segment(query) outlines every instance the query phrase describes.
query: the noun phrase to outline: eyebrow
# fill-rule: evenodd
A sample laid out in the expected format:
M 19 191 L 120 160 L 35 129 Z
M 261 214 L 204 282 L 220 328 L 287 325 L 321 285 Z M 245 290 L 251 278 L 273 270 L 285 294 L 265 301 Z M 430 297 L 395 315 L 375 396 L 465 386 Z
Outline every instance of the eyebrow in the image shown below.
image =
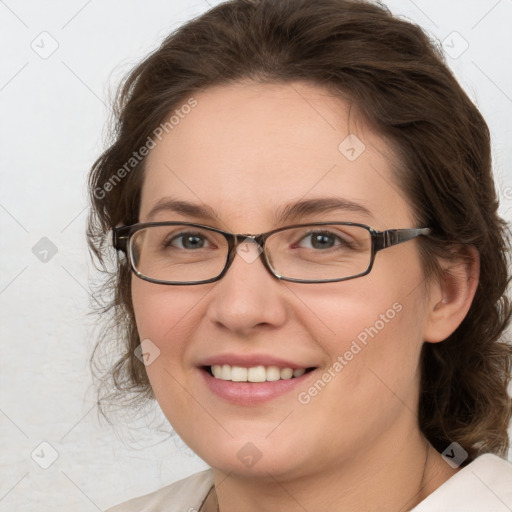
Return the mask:
M 316 199 L 302 200 L 288 204 L 278 210 L 277 215 L 277 221 L 281 223 L 293 219 L 316 214 L 333 212 L 338 210 L 348 212 L 352 212 L 362 214 L 373 219 L 374 217 L 369 209 L 358 203 L 346 199 L 333 197 L 334 198 L 320 198 Z
M 171 212 L 179 214 L 183 216 L 189 216 L 199 218 L 205 218 L 210 219 L 218 217 L 213 209 L 203 204 L 202 205 L 180 200 L 169 198 L 163 198 L 155 204 L 148 214 L 148 219 L 151 220 L 160 212 Z
M 312 215 L 340 211 L 358 213 L 374 219 L 375 218 L 369 209 L 361 204 L 342 198 L 328 198 L 330 197 L 295 201 L 279 208 L 276 213 L 276 221 L 278 224 L 295 219 Z M 206 219 L 219 219 L 218 214 L 209 206 L 171 198 L 163 198 L 155 204 L 148 214 L 148 220 L 154 219 L 158 213 L 165 212 L 170 212 L 178 214 L 185 217 L 192 217 Z

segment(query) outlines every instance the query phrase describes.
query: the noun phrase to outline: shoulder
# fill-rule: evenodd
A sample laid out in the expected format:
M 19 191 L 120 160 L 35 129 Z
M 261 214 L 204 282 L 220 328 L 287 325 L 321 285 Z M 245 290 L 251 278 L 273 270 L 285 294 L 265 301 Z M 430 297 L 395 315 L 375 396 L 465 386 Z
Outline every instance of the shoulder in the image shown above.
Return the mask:
M 442 510 L 450 510 L 450 512 L 505 512 L 512 509 L 512 464 L 493 454 L 485 454 L 478 457 L 472 462 L 460 470 L 410 512 L 432 512 Z
M 208 492 L 213 484 L 213 475 L 210 469 L 202 472 L 194 474 L 186 478 L 171 484 L 149 494 L 132 499 L 108 509 L 107 512 L 190 512 L 197 511 Z

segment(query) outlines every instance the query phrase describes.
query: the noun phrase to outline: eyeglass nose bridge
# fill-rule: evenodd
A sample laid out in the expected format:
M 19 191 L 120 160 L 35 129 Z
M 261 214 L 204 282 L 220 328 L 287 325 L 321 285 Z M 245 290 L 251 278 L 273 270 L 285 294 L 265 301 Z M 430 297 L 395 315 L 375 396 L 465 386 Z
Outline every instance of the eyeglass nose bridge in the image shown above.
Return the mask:
M 229 241 L 229 253 L 228 260 L 224 269 L 220 277 L 224 276 L 231 266 L 236 255 L 242 258 L 246 263 L 251 264 L 257 260 L 261 260 L 265 268 L 274 278 L 281 279 L 282 276 L 277 273 L 272 269 L 268 253 L 267 255 L 265 244 L 267 236 L 264 234 L 257 235 L 251 234 L 234 234 Z M 252 245 L 257 247 L 256 252 L 249 249 Z M 248 244 L 246 251 L 242 248 L 244 244 Z

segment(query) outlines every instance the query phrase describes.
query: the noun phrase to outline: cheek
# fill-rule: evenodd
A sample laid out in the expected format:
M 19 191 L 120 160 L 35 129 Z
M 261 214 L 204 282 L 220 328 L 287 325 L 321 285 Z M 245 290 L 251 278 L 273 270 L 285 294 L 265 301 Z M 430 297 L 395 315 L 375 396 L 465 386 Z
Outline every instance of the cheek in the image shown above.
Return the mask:
M 312 308 L 322 312 L 317 316 L 303 316 L 303 325 L 311 333 L 327 355 L 330 362 L 329 370 L 337 375 L 343 374 L 343 383 L 344 391 L 353 391 L 355 396 L 361 398 L 361 391 L 368 388 L 370 381 L 375 383 L 375 376 L 382 376 L 390 385 L 397 382 L 397 378 L 413 379 L 415 374 L 422 341 L 422 326 L 421 319 L 422 302 L 420 297 L 409 296 L 406 301 L 400 298 L 399 294 L 385 293 L 378 297 L 357 298 L 348 294 L 338 297 L 337 301 L 329 300 L 323 297 L 316 302 L 316 308 L 313 300 L 307 301 Z
M 163 285 L 157 285 L 138 279 L 134 279 L 132 285 L 132 297 L 138 333 L 141 340 L 150 340 L 149 344 L 158 356 L 146 369 L 153 388 L 156 394 L 160 382 L 168 379 L 167 371 L 173 374 L 184 372 L 184 361 L 190 336 L 191 322 L 205 292 L 199 294 L 199 290 L 175 288 Z
M 175 287 L 150 283 L 135 277 L 132 281 L 132 298 L 138 331 L 141 339 L 148 338 L 157 344 L 162 344 L 164 340 L 172 338 L 181 339 L 173 334 L 180 330 L 183 320 L 197 308 L 205 292 L 201 293 L 198 289 Z M 159 349 L 165 350 L 168 344 Z
M 132 283 L 132 297 L 138 332 L 141 340 L 150 340 L 149 349 L 156 355 L 146 367 L 147 374 L 153 391 L 161 409 L 175 429 L 183 438 L 187 438 L 186 431 L 181 427 L 204 423 L 194 408 L 190 407 L 190 393 L 184 390 L 189 388 L 188 384 L 190 376 L 191 368 L 187 357 L 190 337 L 198 323 L 197 311 L 206 292 L 199 287 L 177 288 L 156 285 L 135 278 Z M 189 390 L 193 394 L 195 390 Z
M 378 438 L 384 432 L 391 432 L 393 423 L 408 420 L 416 409 L 419 386 L 418 360 L 421 348 L 421 336 L 415 320 L 417 309 L 410 302 L 406 304 L 384 301 L 384 307 L 379 307 L 369 312 L 369 303 L 361 303 L 360 311 L 348 310 L 340 314 L 335 336 L 322 340 L 322 349 L 330 355 L 330 364 L 320 372 L 316 380 L 298 391 L 297 398 L 304 431 L 321 431 L 324 438 L 329 440 L 329 449 L 336 453 L 348 454 Z M 318 441 L 317 451 L 324 451 L 325 447 Z
M 381 259 L 369 276 L 344 282 L 331 287 L 301 289 L 296 292 L 308 308 L 298 315 L 304 328 L 311 333 L 331 361 L 331 368 L 337 376 L 343 374 L 343 385 L 345 392 L 349 388 L 359 399 L 363 390 L 373 386 L 376 390 L 387 384 L 392 388 L 404 386 L 417 378 L 419 356 L 423 342 L 423 332 L 426 315 L 426 298 L 422 272 L 417 258 Z M 381 376 L 385 384 L 378 382 Z

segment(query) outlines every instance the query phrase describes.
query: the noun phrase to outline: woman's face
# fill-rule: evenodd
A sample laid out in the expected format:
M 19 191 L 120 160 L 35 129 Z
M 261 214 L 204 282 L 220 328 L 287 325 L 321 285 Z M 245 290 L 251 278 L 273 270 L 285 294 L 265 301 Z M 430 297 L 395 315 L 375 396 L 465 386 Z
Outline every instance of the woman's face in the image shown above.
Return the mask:
M 350 281 L 321 284 L 307 284 L 279 281 L 266 270 L 261 260 L 239 251 L 226 275 L 219 282 L 190 286 L 155 285 L 132 276 L 133 303 L 140 337 L 150 355 L 147 370 L 157 400 L 174 429 L 201 458 L 223 471 L 249 475 L 298 476 L 325 470 L 346 460 L 357 460 L 362 453 L 378 454 L 386 446 L 397 446 L 417 428 L 416 412 L 419 389 L 419 356 L 427 319 L 426 287 L 415 240 L 378 252 L 371 274 Z M 152 150 L 147 159 L 139 221 L 184 221 L 201 223 L 236 233 L 262 233 L 284 225 L 323 221 L 363 223 L 378 230 L 415 227 L 409 205 L 395 183 L 390 166 L 393 157 L 389 147 L 349 112 L 350 107 L 321 89 L 307 84 L 265 85 L 248 83 L 212 88 L 195 96 L 197 104 Z M 212 376 L 208 370 L 213 364 L 249 368 L 265 366 L 264 378 L 286 377 L 287 369 L 313 369 L 296 378 L 261 383 L 235 382 Z M 276 220 L 285 209 L 299 202 L 307 204 L 283 221 Z M 334 198 L 350 204 L 327 210 L 321 200 Z M 198 208 L 174 208 L 170 201 L 188 202 Z M 261 370 L 248 370 L 248 374 L 261 375 Z M 155 206 L 170 202 L 150 215 Z M 229 366 L 223 376 L 229 379 Z

